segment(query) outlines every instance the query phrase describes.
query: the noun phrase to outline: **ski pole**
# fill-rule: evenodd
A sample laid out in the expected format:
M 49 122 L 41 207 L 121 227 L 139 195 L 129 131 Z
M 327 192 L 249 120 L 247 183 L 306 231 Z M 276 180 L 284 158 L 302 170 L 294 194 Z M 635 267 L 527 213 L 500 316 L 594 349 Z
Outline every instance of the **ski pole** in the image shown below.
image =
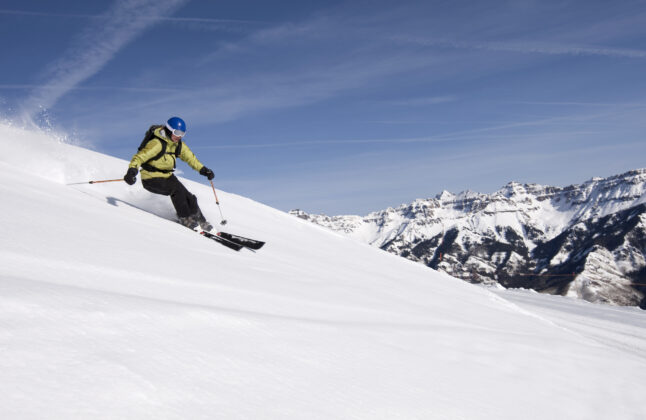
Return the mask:
M 220 224 L 223 225 L 224 225 L 228 222 L 224 219 L 220 205 L 215 188 L 212 180 L 210 180 L 214 194 L 216 202 L 217 205 L 222 219 Z
M 105 180 L 90 181 L 86 182 L 82 182 L 67 184 L 68 185 L 72 185 L 89 184 L 104 183 L 111 182 L 115 182 L 124 181 L 123 177 L 119 179 Z
M 121 179 L 103 180 L 94 181 L 90 181 L 87 183 L 92 184 L 98 183 L 115 182 L 124 181 L 124 179 L 122 177 Z

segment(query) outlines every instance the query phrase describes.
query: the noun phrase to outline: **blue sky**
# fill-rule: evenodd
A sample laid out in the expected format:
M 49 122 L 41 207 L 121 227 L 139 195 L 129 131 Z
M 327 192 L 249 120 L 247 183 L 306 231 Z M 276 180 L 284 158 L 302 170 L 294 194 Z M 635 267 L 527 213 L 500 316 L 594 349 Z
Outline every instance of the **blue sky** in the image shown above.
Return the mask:
M 31 121 L 66 133 L 72 141 L 129 161 L 148 126 L 178 114 L 189 125 L 186 140 L 201 161 L 214 170 L 216 186 L 285 210 L 300 208 L 311 213 L 362 214 L 437 194 L 442 190 L 492 192 L 510 181 L 564 186 L 645 166 L 646 56 L 646 1 L 329 1 L 243 1 L 228 2 L 179 0 L 51 1 L 1 0 L 0 9 L 3 62 L 0 84 L 0 116 L 19 124 Z M 205 180 L 181 163 L 185 177 Z M 124 174 L 105 174 L 106 179 Z

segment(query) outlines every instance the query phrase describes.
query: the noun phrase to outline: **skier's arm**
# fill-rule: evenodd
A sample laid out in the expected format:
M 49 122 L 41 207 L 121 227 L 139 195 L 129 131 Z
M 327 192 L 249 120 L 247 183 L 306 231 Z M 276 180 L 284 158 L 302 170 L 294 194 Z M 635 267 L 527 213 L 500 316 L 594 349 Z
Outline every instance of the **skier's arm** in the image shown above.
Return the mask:
M 129 165 L 129 168 L 133 168 L 138 169 L 141 165 L 149 160 L 161 152 L 162 148 L 161 142 L 157 139 L 152 139 L 154 140 L 149 141 L 147 145 L 140 151 L 133 156 Z
M 180 159 L 186 162 L 190 167 L 199 172 L 204 166 L 196 157 L 187 145 L 186 143 L 183 143 L 181 148 Z

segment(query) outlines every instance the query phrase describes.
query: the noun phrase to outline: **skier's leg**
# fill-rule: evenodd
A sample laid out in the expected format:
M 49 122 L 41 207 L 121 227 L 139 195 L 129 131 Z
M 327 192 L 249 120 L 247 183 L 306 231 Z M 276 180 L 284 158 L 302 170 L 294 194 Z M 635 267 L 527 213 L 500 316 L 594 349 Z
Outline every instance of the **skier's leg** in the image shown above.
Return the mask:
M 170 196 L 177 213 L 178 217 L 183 218 L 194 216 L 195 212 L 194 206 L 191 203 L 193 200 L 196 204 L 196 199 L 174 175 L 168 178 L 171 188 Z
M 174 174 L 167 178 L 154 178 L 142 181 L 144 188 L 153 193 L 165 195 L 169 195 L 174 206 L 180 223 L 191 228 L 195 228 L 199 224 L 202 229 L 208 231 L 212 229 L 212 225 L 205 219 L 198 205 L 196 196 L 189 192 Z
M 145 189 L 153 193 L 169 196 L 176 211 L 179 220 L 183 225 L 192 227 L 197 225 L 196 221 L 192 224 L 189 217 L 193 214 L 188 204 L 187 195 L 190 194 L 174 175 L 172 175 L 168 178 L 154 178 L 142 180 L 142 183 Z
M 167 196 L 171 194 L 171 188 L 167 178 L 152 178 L 150 179 L 142 179 L 142 184 L 145 189 L 153 193 Z

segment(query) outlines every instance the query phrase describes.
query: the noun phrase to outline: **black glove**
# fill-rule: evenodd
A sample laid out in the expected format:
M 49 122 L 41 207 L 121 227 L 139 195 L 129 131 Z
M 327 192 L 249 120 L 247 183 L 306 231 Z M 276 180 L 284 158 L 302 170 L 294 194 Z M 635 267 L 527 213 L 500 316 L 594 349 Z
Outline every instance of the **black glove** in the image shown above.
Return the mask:
M 129 168 L 125 176 L 124 177 L 125 182 L 130 185 L 131 185 L 135 184 L 136 180 L 136 175 L 138 174 L 138 170 L 135 168 L 130 167 L 132 168 Z
M 200 170 L 200 172 L 199 173 L 204 176 L 205 176 L 210 180 L 214 179 L 214 175 L 213 171 L 205 166 Z

